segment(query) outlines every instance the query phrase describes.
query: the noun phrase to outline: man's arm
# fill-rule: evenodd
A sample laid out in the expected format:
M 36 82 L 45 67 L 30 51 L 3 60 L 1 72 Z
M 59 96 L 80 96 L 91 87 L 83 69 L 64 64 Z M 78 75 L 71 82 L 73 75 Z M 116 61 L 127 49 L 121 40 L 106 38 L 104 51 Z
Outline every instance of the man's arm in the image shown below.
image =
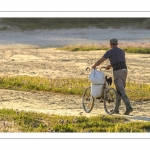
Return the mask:
M 97 68 L 95 67 L 98 66 L 107 59 L 103 57 L 100 59 L 96 62 L 95 62 L 94 66 L 93 64 L 91 68 L 93 69 Z

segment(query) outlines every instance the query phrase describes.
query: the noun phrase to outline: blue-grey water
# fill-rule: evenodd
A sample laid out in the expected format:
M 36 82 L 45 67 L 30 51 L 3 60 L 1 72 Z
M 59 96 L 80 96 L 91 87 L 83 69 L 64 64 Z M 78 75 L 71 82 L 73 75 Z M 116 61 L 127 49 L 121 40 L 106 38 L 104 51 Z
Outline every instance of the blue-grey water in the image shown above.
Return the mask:
M 15 29 L 3 30 L 0 31 L 0 44 L 29 44 L 39 46 L 50 46 L 48 47 L 63 46 L 73 44 L 88 44 L 93 43 L 97 44 L 104 43 L 108 43 L 110 38 L 114 37 L 118 39 L 120 43 L 121 42 L 141 42 L 145 43 L 150 42 L 150 30 L 142 29 L 134 29 L 126 28 L 128 29 L 123 28 L 117 29 L 111 29 L 113 28 L 105 29 L 94 28 L 90 27 L 92 28 L 87 28 L 67 29 L 63 29 L 47 30 L 49 29 L 43 30 L 23 31 Z

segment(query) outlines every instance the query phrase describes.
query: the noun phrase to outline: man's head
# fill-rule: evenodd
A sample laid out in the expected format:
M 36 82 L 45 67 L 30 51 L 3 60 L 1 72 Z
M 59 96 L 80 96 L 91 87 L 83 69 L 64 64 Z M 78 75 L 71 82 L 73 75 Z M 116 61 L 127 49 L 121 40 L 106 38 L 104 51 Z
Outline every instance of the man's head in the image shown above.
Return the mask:
M 118 45 L 118 40 L 115 38 L 111 38 L 110 41 L 110 46 L 113 47 Z

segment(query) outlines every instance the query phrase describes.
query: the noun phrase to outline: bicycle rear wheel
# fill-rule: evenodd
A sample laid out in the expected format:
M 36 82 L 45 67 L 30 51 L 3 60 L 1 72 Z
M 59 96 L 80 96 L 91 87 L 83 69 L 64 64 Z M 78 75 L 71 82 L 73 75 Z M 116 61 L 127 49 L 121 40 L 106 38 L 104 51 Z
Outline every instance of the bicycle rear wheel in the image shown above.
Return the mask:
M 90 86 L 88 87 L 84 90 L 84 91 L 82 99 L 82 104 L 83 108 L 86 113 L 90 113 L 92 111 L 94 104 L 94 97 L 91 96 L 91 86 Z
M 110 115 L 114 113 L 116 109 L 117 103 L 117 94 L 114 88 L 108 88 L 105 93 L 104 98 L 104 108 L 106 113 Z

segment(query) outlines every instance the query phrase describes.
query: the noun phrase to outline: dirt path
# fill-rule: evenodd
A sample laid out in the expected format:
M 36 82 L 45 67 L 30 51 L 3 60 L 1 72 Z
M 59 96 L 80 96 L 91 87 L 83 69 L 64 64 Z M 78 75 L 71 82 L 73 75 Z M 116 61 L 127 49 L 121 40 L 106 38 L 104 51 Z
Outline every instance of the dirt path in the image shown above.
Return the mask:
M 103 103 L 95 102 L 94 108 L 93 109 L 90 113 L 86 113 L 83 111 L 82 104 L 82 96 L 67 95 L 51 93 L 34 93 L 18 91 L 10 90 L 2 90 L 1 88 L 0 93 L 0 108 L 7 108 L 17 110 L 21 110 L 38 112 L 50 114 L 69 115 L 74 115 L 81 116 L 79 115 L 90 116 L 102 114 L 103 115 L 107 115 L 104 110 Z M 150 102 L 148 101 L 140 101 L 136 102 L 130 102 L 133 106 L 134 110 L 130 115 L 131 116 L 126 116 L 130 119 L 141 120 L 150 121 Z M 123 114 L 124 108 L 124 104 L 122 103 L 121 111 L 121 115 Z

